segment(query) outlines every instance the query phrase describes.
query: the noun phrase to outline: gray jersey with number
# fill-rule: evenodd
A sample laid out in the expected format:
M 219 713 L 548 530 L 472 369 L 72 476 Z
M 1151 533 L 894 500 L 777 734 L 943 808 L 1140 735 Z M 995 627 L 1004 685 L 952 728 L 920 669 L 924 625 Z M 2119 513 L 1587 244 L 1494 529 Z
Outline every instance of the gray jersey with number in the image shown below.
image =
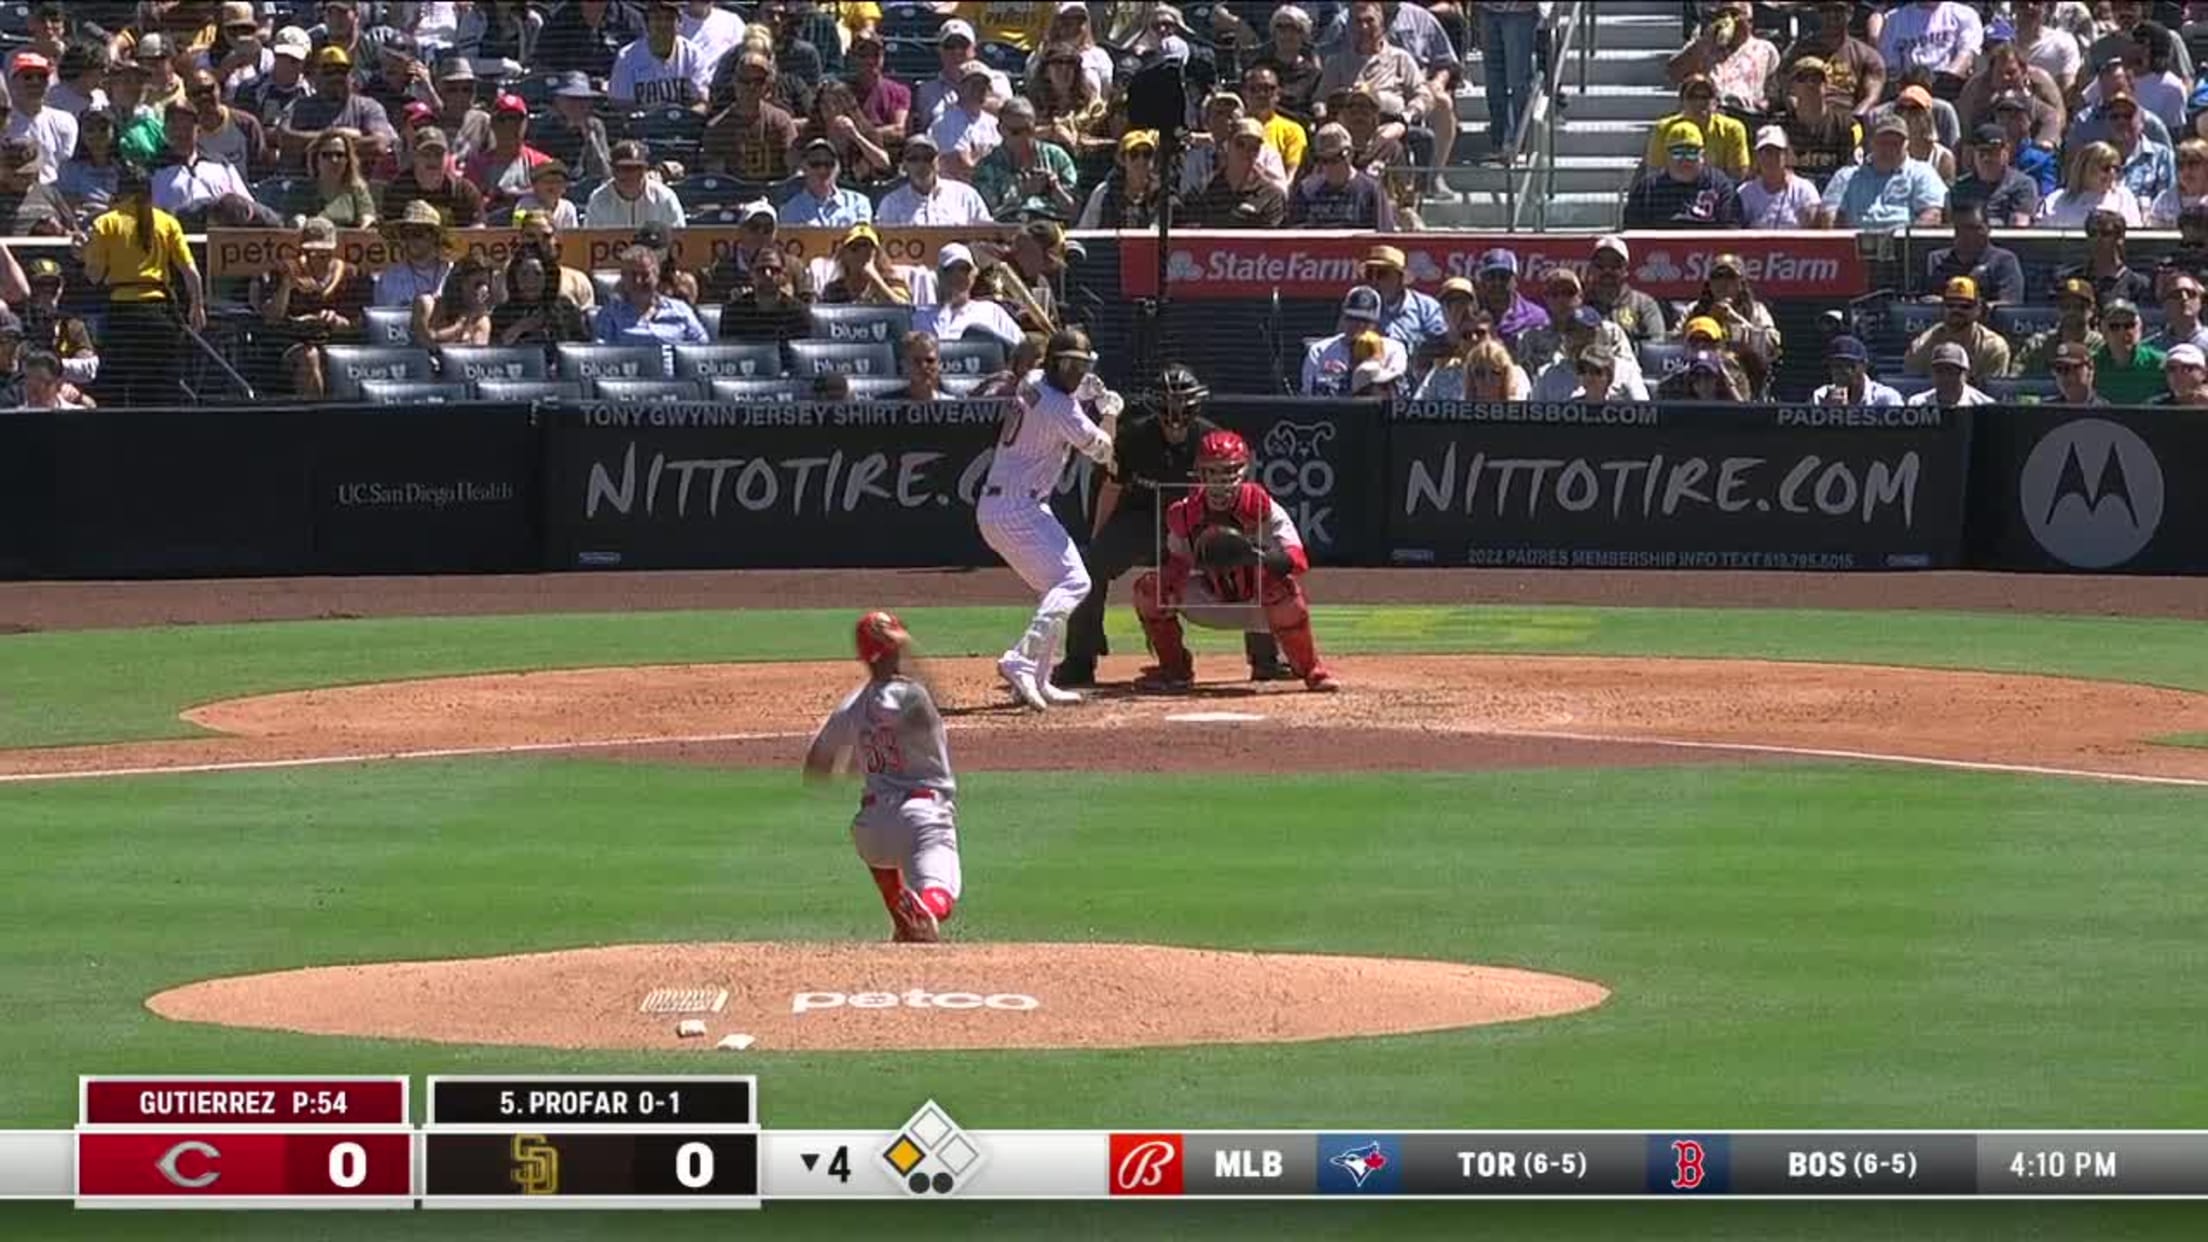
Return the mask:
M 947 797 L 955 794 L 943 720 L 924 684 L 901 675 L 884 681 L 870 681 L 850 694 L 822 726 L 821 738 L 836 749 L 851 748 L 856 766 L 866 774 L 866 793 L 885 799 L 901 798 L 921 788 L 938 791 Z

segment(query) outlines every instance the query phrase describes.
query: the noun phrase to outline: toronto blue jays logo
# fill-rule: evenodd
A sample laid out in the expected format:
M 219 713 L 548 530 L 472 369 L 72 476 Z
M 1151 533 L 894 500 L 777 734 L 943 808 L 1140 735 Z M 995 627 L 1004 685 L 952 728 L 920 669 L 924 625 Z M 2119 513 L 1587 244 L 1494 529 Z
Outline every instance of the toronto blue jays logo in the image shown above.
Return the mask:
M 1358 1187 L 1362 1187 L 1370 1176 L 1387 1166 L 1389 1159 L 1378 1142 L 1370 1142 L 1363 1146 L 1331 1156 L 1329 1163 L 1345 1170 Z

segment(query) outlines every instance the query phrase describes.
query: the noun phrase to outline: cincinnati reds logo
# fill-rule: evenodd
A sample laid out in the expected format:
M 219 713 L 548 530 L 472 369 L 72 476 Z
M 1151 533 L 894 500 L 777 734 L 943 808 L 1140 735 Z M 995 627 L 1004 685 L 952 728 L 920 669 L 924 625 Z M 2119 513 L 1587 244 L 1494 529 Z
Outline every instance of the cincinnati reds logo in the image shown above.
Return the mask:
M 1112 1194 L 1135 1195 L 1176 1195 L 1181 1193 L 1183 1181 L 1180 1136 L 1113 1135 L 1112 1152 L 1117 1158 L 1111 1186 Z
M 211 1167 L 199 1174 L 187 1177 L 178 1169 L 181 1158 L 187 1154 L 197 1154 L 210 1164 L 220 1156 L 219 1150 L 205 1142 L 192 1140 L 179 1143 L 167 1151 L 156 1163 L 156 1168 L 165 1178 L 178 1187 L 190 1189 L 202 1188 L 215 1182 L 221 1175 Z

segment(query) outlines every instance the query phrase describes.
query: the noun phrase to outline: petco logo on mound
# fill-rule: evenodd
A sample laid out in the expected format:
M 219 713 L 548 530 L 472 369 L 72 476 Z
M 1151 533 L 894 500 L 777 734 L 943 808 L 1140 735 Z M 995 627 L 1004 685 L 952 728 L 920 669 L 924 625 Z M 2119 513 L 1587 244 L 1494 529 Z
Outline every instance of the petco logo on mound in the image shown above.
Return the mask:
M 1030 995 L 1005 993 L 984 995 L 970 992 L 931 993 L 918 987 L 902 993 L 866 992 L 852 994 L 824 991 L 793 993 L 791 1008 L 793 1014 L 840 1008 L 881 1010 L 902 1008 L 913 1009 L 968 1010 L 983 1009 L 1022 1012 L 1039 1009 L 1042 1002 Z

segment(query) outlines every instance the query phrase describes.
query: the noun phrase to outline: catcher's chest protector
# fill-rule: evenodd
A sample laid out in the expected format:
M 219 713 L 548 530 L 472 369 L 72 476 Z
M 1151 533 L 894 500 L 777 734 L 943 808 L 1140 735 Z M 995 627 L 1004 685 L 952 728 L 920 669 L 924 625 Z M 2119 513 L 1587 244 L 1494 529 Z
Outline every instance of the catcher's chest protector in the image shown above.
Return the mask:
M 1270 495 L 1258 484 L 1246 481 L 1239 485 L 1234 504 L 1226 509 L 1213 509 L 1201 491 L 1195 492 L 1168 509 L 1168 530 L 1192 544 L 1203 530 L 1215 526 L 1231 526 L 1239 529 L 1261 548 L 1270 510 Z

